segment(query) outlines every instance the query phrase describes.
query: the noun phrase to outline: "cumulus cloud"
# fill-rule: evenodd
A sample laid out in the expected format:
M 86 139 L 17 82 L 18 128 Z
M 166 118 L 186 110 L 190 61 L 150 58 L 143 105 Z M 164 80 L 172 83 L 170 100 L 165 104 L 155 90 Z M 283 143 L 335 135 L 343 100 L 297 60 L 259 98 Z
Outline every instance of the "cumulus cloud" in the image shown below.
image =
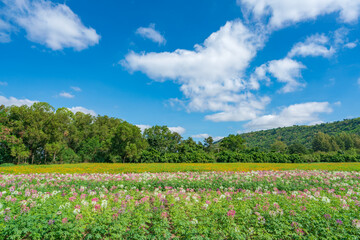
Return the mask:
M 178 49 L 173 52 L 149 53 L 129 53 L 121 63 L 131 71 L 140 71 L 144 73 L 149 77 L 157 81 L 161 81 L 172 80 L 180 85 L 180 89 L 183 93 L 186 99 L 186 107 L 188 111 L 195 111 L 202 112 L 206 111 L 219 112 L 219 114 L 212 117 L 208 115 L 207 119 L 213 120 L 222 119 L 230 119 L 220 115 L 228 115 L 235 111 L 245 116 L 237 116 L 237 119 L 251 119 L 262 107 L 254 109 L 249 109 L 253 106 L 258 106 L 265 102 L 264 100 L 247 93 L 244 77 L 244 72 L 258 51 L 263 45 L 265 38 L 264 34 L 259 31 L 250 31 L 241 21 L 237 20 L 228 22 L 216 32 L 212 33 L 201 45 L 196 44 L 193 50 Z
M 80 106 L 78 106 L 76 107 L 68 108 L 70 111 L 74 113 L 81 112 L 85 114 L 89 114 L 93 116 L 97 116 L 96 112 L 94 110 L 90 110 Z
M 287 57 L 279 60 L 273 60 L 266 63 L 256 68 L 253 74 L 251 75 L 249 83 L 253 89 L 259 89 L 259 81 L 263 80 L 270 81 L 268 74 L 275 78 L 278 82 L 285 83 L 285 86 L 279 91 L 283 93 L 287 93 L 295 91 L 304 87 L 305 83 L 300 82 L 301 78 L 302 78 L 301 73 L 301 69 L 304 69 L 306 67 L 301 63 Z
M 207 138 L 211 135 L 204 133 L 202 134 L 198 134 L 190 136 L 193 138 Z
M 65 4 L 52 3 L 51 1 L 43 0 L 35 0 L 31 1 L 27 0 L 2 0 L 5 5 L 3 11 L 8 19 L 16 25 L 24 29 L 27 33 L 27 37 L 30 41 L 45 45 L 53 50 L 61 50 L 65 48 L 73 48 L 79 51 L 99 43 L 100 37 L 93 28 L 84 26 L 79 17 Z
M 169 127 L 169 130 L 173 132 L 175 132 L 181 135 L 181 134 L 185 133 L 186 129 L 180 126 L 176 126 L 178 127 Z
M 18 99 L 14 97 L 9 97 L 9 98 L 2 96 L 0 96 L 0 105 L 11 106 L 20 106 L 25 105 L 30 106 L 37 102 L 39 101 L 34 101 L 27 99 Z
M 294 46 L 288 54 L 288 57 L 300 56 L 302 57 L 311 56 L 315 57 L 316 56 L 328 57 L 332 56 L 335 52 L 335 48 L 331 46 L 327 46 L 329 42 L 329 39 L 323 34 L 316 34 L 309 37 L 303 42 L 298 43 L 294 45 Z
M 61 97 L 68 98 L 74 98 L 75 96 L 70 93 L 66 92 L 62 92 L 58 95 Z
M 339 20 L 342 22 L 351 23 L 357 21 L 360 13 L 360 0 L 237 0 L 237 3 L 244 8 L 244 12 L 259 20 L 269 19 L 269 26 L 272 28 L 281 28 L 291 24 L 303 21 L 315 19 L 319 16 L 334 13 L 339 13 Z
M 140 27 L 136 30 L 136 34 L 137 34 L 145 38 L 150 39 L 150 40 L 159 44 L 165 44 L 166 42 L 166 40 L 162 34 L 161 34 L 156 30 L 155 29 L 155 24 L 150 24 L 149 27 Z
M 136 125 L 139 129 L 140 127 L 141 132 L 144 132 L 145 129 L 151 128 L 151 126 L 149 125 L 143 125 L 139 124 L 141 125 Z
M 204 119 L 209 120 L 216 122 L 235 121 L 243 121 L 250 120 L 256 118 L 265 108 L 267 104 L 271 101 L 269 97 L 265 97 L 257 98 L 252 94 L 248 93 L 248 94 L 239 95 L 237 101 L 238 99 L 238 103 L 234 106 L 230 106 L 226 108 L 222 111 L 214 114 L 206 115 Z
M 71 89 L 77 92 L 81 92 L 82 90 L 80 87 L 72 86 Z
M 332 112 L 332 108 L 328 102 L 306 102 L 308 103 L 294 104 L 282 109 L 280 113 L 276 114 L 265 115 L 252 120 L 244 126 L 251 130 L 261 130 L 274 128 L 279 127 L 283 127 L 295 125 L 300 124 L 309 124 L 314 123 L 319 121 L 318 116 L 321 113 L 328 113 Z

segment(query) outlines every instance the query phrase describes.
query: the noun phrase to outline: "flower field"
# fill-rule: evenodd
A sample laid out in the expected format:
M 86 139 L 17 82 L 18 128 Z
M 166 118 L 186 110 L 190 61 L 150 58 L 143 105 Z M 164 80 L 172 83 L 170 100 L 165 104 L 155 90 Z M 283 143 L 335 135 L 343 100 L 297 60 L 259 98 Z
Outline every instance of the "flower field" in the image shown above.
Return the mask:
M 291 171 L 210 172 L 195 172 L 131 173 L 111 174 L 107 173 L 63 174 L 58 173 L 8 174 L 0 174 L 0 239 L 304 239 L 358 239 L 360 235 L 360 172 L 314 171 L 295 170 Z
M 302 163 L 298 164 L 294 163 L 140 163 L 134 164 L 128 163 L 122 164 L 124 163 L 92 163 L 70 164 L 37 165 L 21 165 L 0 167 L 0 173 L 22 174 L 39 173 L 122 173 L 161 172 L 181 172 L 192 171 L 196 172 L 211 171 L 236 171 L 288 170 L 317 170 L 340 171 L 360 171 L 360 163 L 354 162 L 348 163 Z

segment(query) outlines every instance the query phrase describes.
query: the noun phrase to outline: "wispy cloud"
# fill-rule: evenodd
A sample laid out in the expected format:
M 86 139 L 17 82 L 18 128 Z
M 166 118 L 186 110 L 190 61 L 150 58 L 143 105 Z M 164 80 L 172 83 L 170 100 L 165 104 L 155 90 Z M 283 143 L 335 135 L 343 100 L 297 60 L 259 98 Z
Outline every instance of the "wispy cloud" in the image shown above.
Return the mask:
M 81 92 L 82 90 L 80 87 L 72 86 L 71 89 L 77 92 Z
M 158 32 L 155 28 L 155 24 L 150 24 L 149 27 L 140 27 L 136 30 L 136 34 L 137 34 L 145 38 L 150 39 L 150 40 L 159 44 L 165 44 L 166 42 L 166 40 L 163 35 Z
M 6 82 L 0 82 L 0 86 L 8 86 L 8 83 Z
M 68 98 L 73 98 L 76 97 L 72 94 L 67 92 L 62 92 L 58 95 L 61 97 Z

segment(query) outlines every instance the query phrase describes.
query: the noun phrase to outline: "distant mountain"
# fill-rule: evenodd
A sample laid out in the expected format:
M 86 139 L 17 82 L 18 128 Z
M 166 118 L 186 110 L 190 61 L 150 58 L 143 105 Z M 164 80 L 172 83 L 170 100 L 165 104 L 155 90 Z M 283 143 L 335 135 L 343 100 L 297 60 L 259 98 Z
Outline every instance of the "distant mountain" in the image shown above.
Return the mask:
M 311 148 L 311 144 L 314 134 L 318 132 L 322 132 L 330 135 L 334 135 L 338 134 L 342 132 L 353 133 L 360 135 L 360 118 L 353 119 L 346 119 L 342 121 L 338 121 L 329 123 L 324 123 L 316 125 L 310 126 L 299 126 L 285 127 L 267 130 L 258 131 L 240 134 L 246 141 L 247 147 L 258 147 L 263 150 L 270 149 L 271 144 L 276 140 L 280 140 L 289 145 L 296 142 L 299 142 L 305 145 L 306 147 Z

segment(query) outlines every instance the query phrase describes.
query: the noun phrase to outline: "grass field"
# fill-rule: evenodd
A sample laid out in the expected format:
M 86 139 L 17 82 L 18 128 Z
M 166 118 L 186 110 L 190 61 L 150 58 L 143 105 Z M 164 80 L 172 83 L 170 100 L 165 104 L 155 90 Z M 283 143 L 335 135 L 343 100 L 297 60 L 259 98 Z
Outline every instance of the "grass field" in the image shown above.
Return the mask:
M 101 163 L 84 163 L 80 164 L 47 165 L 26 165 L 14 166 L 0 167 L 0 173 L 24 174 L 29 173 L 109 173 L 152 172 L 157 172 L 200 171 L 245 171 L 268 170 L 318 170 L 341 171 L 360 171 L 360 163 L 323 163 L 301 164 L 264 163 L 211 163 L 207 164 L 195 163 L 159 163 L 137 164 L 125 164 L 117 163 L 119 164 Z

